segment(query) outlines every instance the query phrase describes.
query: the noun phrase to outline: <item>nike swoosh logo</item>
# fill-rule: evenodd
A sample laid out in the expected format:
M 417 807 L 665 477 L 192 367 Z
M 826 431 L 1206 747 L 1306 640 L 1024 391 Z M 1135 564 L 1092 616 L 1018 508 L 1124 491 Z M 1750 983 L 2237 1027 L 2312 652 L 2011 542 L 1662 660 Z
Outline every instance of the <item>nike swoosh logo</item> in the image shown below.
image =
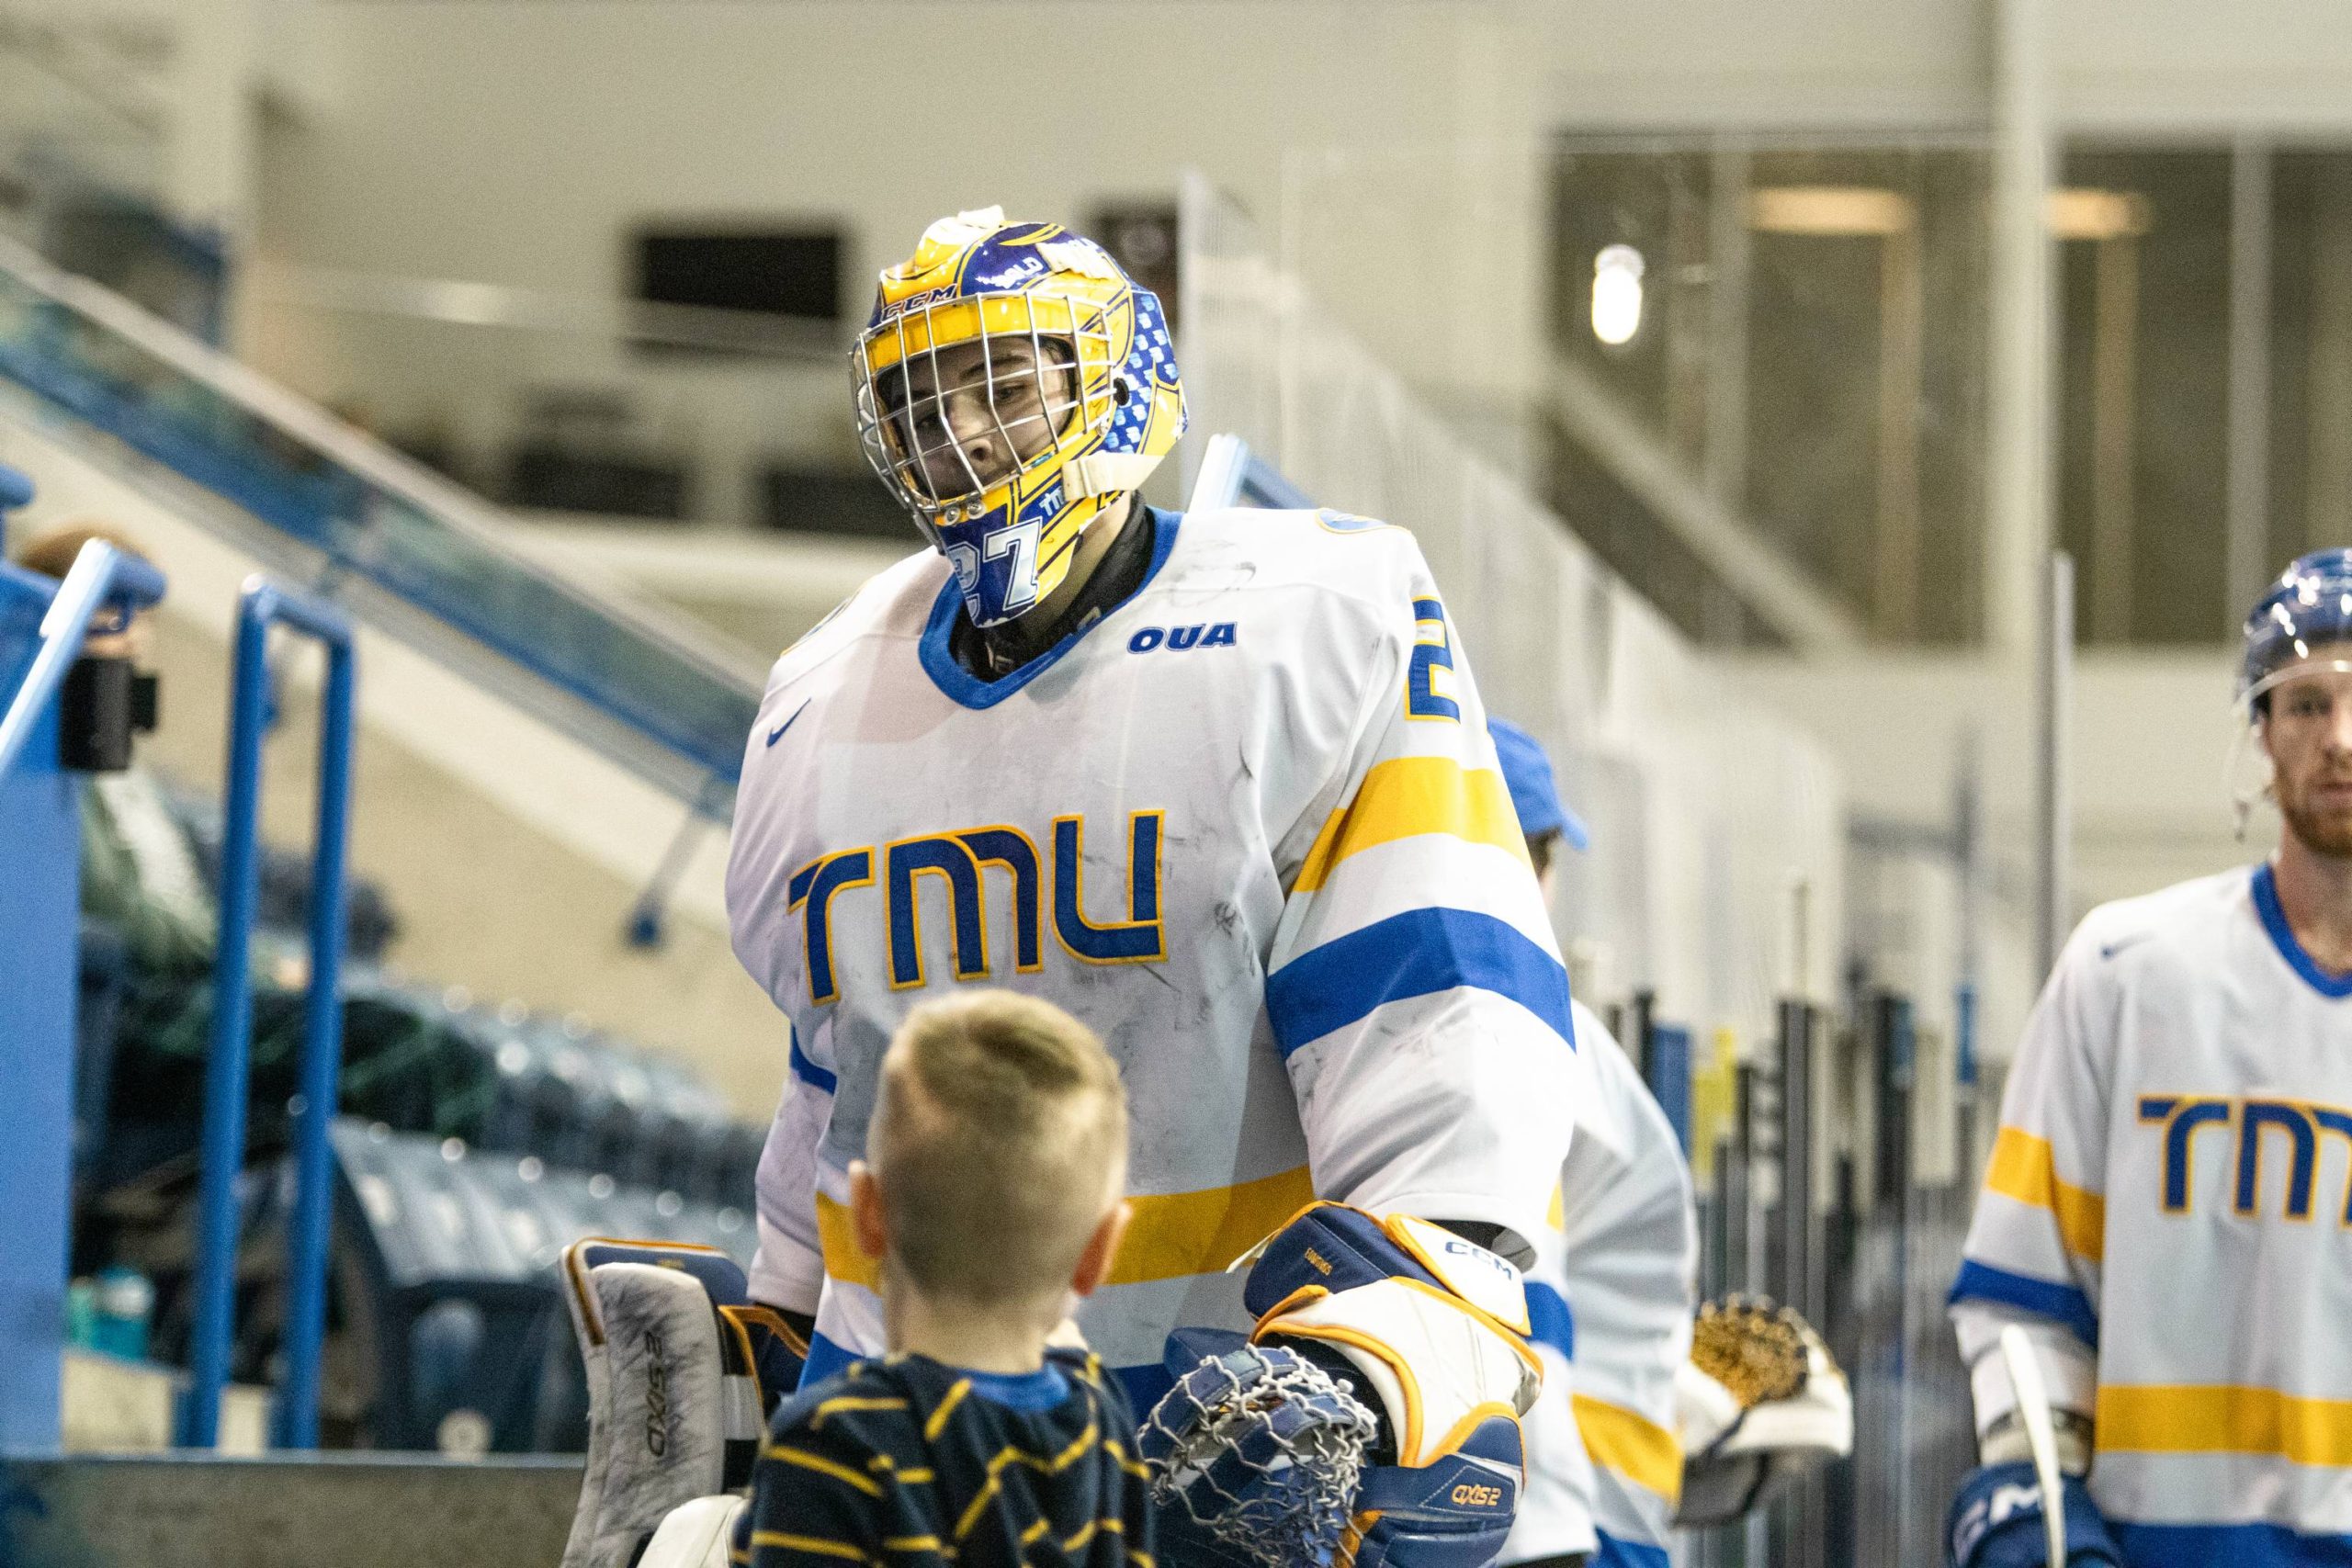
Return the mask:
M 766 739 L 766 746 L 772 749 L 792 726 L 809 705 L 808 701 L 804 701 L 800 707 L 782 725 L 768 733 Z

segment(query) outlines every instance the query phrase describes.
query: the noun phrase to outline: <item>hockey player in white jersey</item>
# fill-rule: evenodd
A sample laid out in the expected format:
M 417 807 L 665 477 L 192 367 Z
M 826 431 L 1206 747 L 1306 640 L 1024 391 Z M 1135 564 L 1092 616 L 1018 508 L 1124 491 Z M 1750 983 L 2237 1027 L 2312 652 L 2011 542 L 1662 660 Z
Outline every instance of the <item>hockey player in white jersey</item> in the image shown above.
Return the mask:
M 1566 976 L 1443 599 L 1405 530 L 1331 513 L 1162 513 L 1134 493 L 1183 427 L 1182 395 L 1159 306 L 1094 244 L 1051 224 L 1008 223 L 991 209 L 935 223 L 908 264 L 889 269 L 853 358 L 859 424 L 868 459 L 935 547 L 880 574 L 779 660 L 746 752 L 727 882 L 736 953 L 791 1021 L 793 1077 L 762 1168 L 755 1295 L 816 1319 L 809 1377 L 883 1347 L 875 1264 L 858 1250 L 842 1204 L 872 1107 L 878 1055 L 909 1007 L 943 988 L 979 980 L 1050 998 L 1092 1027 L 1119 1060 L 1132 1103 L 1131 1225 L 1109 1280 L 1078 1312 L 1090 1344 L 1125 1376 L 1139 1410 L 1164 1388 L 1163 1338 L 1180 1325 L 1239 1329 L 1328 1347 L 1378 1399 L 1385 1445 L 1358 1496 L 1349 1549 L 1359 1566 L 1477 1568 L 1501 1547 L 1521 1483 L 1519 1416 L 1540 1381 L 1516 1268 L 1544 1226 L 1579 1092 Z M 1245 1279 L 1221 1270 L 1270 1234 L 1276 1239 Z
M 1535 1344 L 1547 1365 L 1546 1387 L 1526 1419 L 1529 1478 L 1521 1512 L 1500 1562 L 1521 1568 L 1565 1568 L 1589 1558 L 1594 1568 L 1666 1568 L 1684 1460 L 1676 1427 L 1676 1380 L 1690 1346 L 1698 1240 L 1690 1174 L 1675 1132 L 1631 1059 L 1589 1008 L 1572 1003 L 1578 1050 L 1589 1076 L 1574 1142 L 1559 1175 L 1559 1206 L 1538 1243 L 1526 1284 Z M 1586 828 L 1561 802 L 1550 761 L 1532 734 L 1491 715 L 1487 722 L 1514 806 L 1548 897 L 1559 851 L 1587 847 Z
M 2297 560 L 2248 617 L 2239 696 L 2285 828 L 2268 861 L 2095 909 L 2067 944 L 2026 1028 L 2004 1098 L 2000 1127 L 1952 1295 L 1952 1314 L 1973 1377 L 1984 1461 L 1954 1502 L 1950 1552 L 1962 1568 L 2044 1563 L 2043 1512 L 1996 1339 L 2003 1324 L 2025 1325 L 2058 1417 L 2068 1560 L 2151 1568 L 2352 1563 L 2352 552 L 2332 549 Z

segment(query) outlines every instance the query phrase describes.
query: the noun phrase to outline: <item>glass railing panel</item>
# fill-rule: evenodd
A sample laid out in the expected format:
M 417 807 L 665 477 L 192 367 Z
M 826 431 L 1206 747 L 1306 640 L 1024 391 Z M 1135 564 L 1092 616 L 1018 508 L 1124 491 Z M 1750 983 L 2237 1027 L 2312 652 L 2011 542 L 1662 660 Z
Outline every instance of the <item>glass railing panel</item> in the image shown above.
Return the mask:
M 224 500 L 253 525 L 244 540 L 283 570 L 290 554 L 309 581 L 361 601 L 361 613 L 422 642 L 593 742 L 605 747 L 681 796 L 724 809 L 760 695 L 758 680 L 689 621 L 603 596 L 529 562 L 497 537 L 497 515 L 479 501 L 101 289 L 56 273 L 21 248 L 0 244 L 0 377 Z

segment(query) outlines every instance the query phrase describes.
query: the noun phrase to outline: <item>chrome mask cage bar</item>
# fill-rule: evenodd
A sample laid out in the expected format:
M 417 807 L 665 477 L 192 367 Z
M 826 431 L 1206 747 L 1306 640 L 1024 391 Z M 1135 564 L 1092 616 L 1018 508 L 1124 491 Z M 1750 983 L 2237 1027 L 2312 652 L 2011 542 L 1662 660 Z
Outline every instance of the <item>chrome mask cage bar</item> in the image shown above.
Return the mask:
M 936 546 L 939 527 L 978 515 L 984 497 L 1020 473 L 1094 439 L 1107 428 L 1117 406 L 1109 310 L 1064 296 L 1012 292 L 935 301 L 901 313 L 863 335 L 851 355 L 857 429 L 862 452 Z M 980 381 L 955 388 L 943 385 L 941 356 L 977 341 L 980 353 Z M 981 332 L 942 344 L 937 330 L 943 313 L 971 310 Z M 887 336 L 894 341 L 895 361 L 876 371 L 873 348 Z M 1006 342 L 1026 344 L 1027 363 L 1002 364 Z M 1023 326 L 990 331 L 991 318 L 1008 314 L 1015 305 Z M 1046 444 L 1024 458 L 1023 445 L 1035 439 L 1043 425 Z M 973 460 L 976 448 L 987 460 L 985 468 Z

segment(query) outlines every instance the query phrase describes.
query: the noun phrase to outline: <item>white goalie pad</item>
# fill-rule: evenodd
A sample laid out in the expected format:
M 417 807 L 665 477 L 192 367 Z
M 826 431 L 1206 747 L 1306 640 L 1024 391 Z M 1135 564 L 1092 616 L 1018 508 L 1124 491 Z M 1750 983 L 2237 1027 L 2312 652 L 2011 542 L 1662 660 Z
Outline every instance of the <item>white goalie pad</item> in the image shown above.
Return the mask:
M 681 1271 L 639 1263 L 609 1263 L 575 1277 L 569 1296 L 587 1369 L 591 1405 L 589 1449 L 581 1500 L 561 1568 L 627 1568 L 644 1541 L 673 1508 L 724 1486 L 727 1427 L 725 1370 L 716 1317 L 701 1282 Z
M 734 1493 L 693 1499 L 665 1516 L 635 1568 L 729 1568 L 733 1534 L 738 1517 L 749 1506 L 747 1498 Z

